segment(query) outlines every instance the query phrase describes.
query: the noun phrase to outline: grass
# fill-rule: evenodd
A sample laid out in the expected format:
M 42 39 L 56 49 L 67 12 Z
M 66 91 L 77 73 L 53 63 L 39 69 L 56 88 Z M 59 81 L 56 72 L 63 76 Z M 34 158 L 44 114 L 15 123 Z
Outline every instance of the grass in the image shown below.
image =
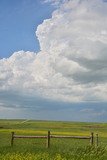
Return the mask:
M 44 121 L 36 121 L 32 120 L 28 121 L 20 120 L 0 120 L 0 160 L 53 160 L 107 160 L 107 124 L 105 123 L 92 123 L 72 122 L 66 122 Z M 13 130 L 16 134 L 21 135 L 47 135 L 47 130 L 51 130 L 51 134 L 60 135 L 78 135 L 89 136 L 91 132 L 98 133 L 99 135 L 99 147 L 95 147 L 95 146 L 91 147 L 89 144 L 89 140 L 59 139 L 51 139 L 51 146 L 48 150 L 46 147 L 46 139 L 15 139 L 13 148 L 10 145 L 11 137 L 11 133 Z

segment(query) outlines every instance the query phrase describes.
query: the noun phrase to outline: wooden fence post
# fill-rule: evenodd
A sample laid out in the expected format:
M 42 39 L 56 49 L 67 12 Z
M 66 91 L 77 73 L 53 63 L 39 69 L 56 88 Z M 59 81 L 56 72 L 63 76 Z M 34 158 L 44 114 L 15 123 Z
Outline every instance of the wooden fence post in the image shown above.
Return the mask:
M 14 136 L 14 132 L 11 132 L 12 135 L 11 140 L 11 146 L 13 146 Z
M 98 138 L 98 134 L 96 134 L 96 147 L 98 147 L 98 141 L 99 143 Z
M 92 131 L 90 139 L 90 144 L 93 145 L 94 143 L 94 133 Z
M 50 131 L 48 131 L 47 140 L 47 148 L 50 148 Z

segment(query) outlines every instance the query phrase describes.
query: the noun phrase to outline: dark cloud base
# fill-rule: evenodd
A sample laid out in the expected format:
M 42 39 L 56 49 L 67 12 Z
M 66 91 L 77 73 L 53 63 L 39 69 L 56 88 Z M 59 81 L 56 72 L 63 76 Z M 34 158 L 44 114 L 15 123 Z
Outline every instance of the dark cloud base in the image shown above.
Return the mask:
M 107 122 L 107 103 L 105 102 L 101 103 L 103 102 L 89 102 L 73 103 L 61 102 L 44 99 L 39 98 L 25 96 L 23 97 L 19 95 L 19 96 L 14 93 L 11 93 L 7 92 L 7 94 L 2 92 L 0 92 L 0 101 L 3 106 L 2 107 L 6 110 L 1 110 L 0 115 L 1 118 L 13 118 L 24 119 L 22 118 L 41 120 L 52 120 L 71 121 L 77 121 L 96 122 Z

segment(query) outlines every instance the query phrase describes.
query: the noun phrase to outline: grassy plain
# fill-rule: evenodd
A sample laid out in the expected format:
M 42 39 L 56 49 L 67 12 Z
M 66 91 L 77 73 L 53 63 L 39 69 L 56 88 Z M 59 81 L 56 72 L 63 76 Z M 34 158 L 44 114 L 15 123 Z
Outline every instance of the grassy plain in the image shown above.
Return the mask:
M 67 122 L 45 121 L 39 121 L 31 120 L 27 121 L 23 120 L 0 120 L 0 160 L 107 160 L 107 124 L 105 123 L 94 123 L 74 122 Z M 85 136 L 89 136 L 91 132 L 98 133 L 99 135 L 99 147 L 93 146 L 92 148 L 90 145 L 89 140 L 64 139 L 51 139 L 51 145 L 50 149 L 46 148 L 46 139 L 16 139 L 15 138 L 13 147 L 11 147 L 11 132 L 14 130 L 15 134 L 22 135 L 47 135 L 47 130 L 50 130 L 52 135 L 70 135 Z

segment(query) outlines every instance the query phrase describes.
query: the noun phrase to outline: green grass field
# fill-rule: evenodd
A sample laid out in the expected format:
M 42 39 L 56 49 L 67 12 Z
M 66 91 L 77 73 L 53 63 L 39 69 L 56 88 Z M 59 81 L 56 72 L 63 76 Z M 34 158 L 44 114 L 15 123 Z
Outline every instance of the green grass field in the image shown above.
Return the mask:
M 31 120 L 27 121 L 21 120 L 0 120 L 0 160 L 107 160 L 107 124 L 105 123 L 92 123 L 72 122 L 66 122 L 44 121 L 37 121 Z M 50 130 L 52 135 L 66 135 L 89 136 L 91 132 L 98 133 L 99 135 L 99 145 L 97 148 L 94 144 L 94 147 L 90 146 L 89 140 L 66 139 L 51 139 L 51 144 L 50 148 L 46 148 L 46 139 L 16 139 L 15 138 L 13 147 L 11 147 L 11 132 L 14 130 L 15 134 L 22 135 L 47 135 L 47 130 Z

